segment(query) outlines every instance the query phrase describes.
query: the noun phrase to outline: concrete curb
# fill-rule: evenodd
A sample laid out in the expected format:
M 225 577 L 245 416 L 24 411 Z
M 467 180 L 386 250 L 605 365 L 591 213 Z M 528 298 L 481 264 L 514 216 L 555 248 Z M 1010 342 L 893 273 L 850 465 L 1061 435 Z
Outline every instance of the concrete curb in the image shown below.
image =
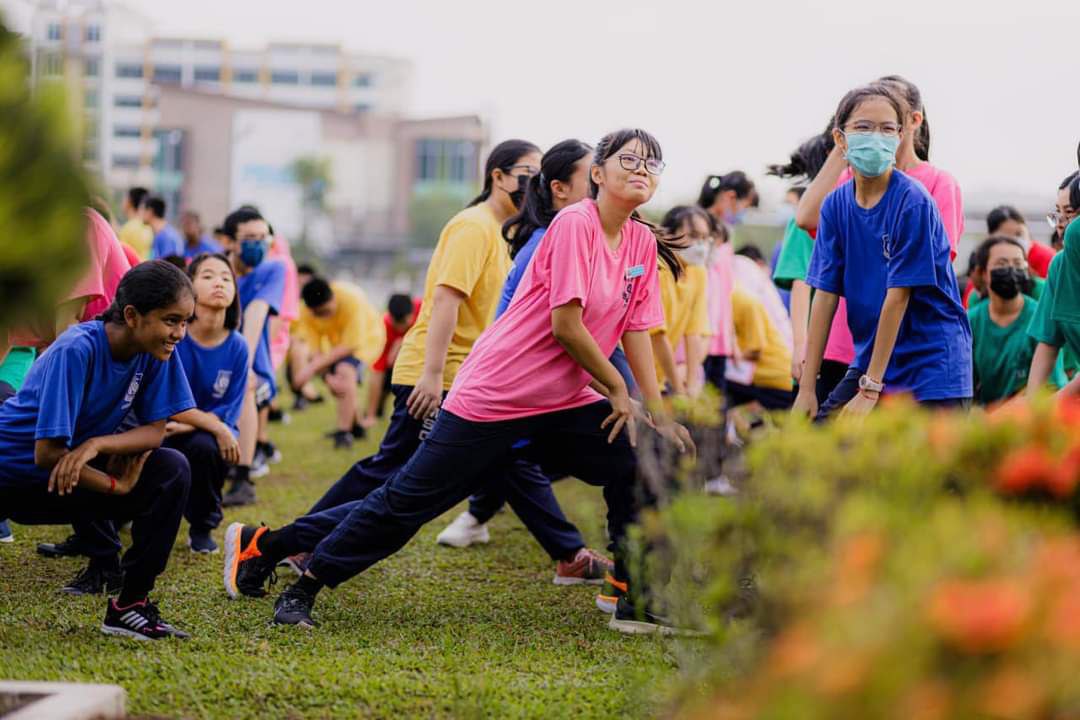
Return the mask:
M 52 720 L 121 720 L 126 717 L 126 693 L 123 688 L 113 685 L 49 682 L 0 681 L 0 695 L 39 696 L 37 699 L 11 713 L 2 716 L 4 720 L 39 720 L 46 717 Z

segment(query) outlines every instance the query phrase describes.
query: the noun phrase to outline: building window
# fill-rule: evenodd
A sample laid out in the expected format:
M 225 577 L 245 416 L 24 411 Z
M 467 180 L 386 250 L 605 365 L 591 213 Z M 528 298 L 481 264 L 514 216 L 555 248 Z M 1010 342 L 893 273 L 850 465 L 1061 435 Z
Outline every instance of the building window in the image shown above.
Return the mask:
M 259 72 L 257 69 L 247 68 L 240 68 L 232 70 L 232 81 L 236 83 L 257 83 L 259 79 Z
M 84 75 L 87 77 L 98 77 L 100 72 L 100 67 L 98 59 L 87 59 L 84 64 Z
M 87 108 L 97 108 L 99 104 L 99 96 L 97 90 L 87 90 L 84 94 L 84 106 Z
M 477 151 L 476 144 L 468 141 L 456 140 L 422 139 L 417 142 L 417 170 L 416 181 L 440 181 L 458 183 L 470 183 L 476 181 L 476 167 Z
M 337 72 L 314 71 L 311 74 L 311 79 L 310 81 L 312 86 L 329 87 L 336 87 L 338 80 Z
M 118 95 L 114 97 L 114 106 L 117 108 L 142 108 L 143 104 L 142 98 L 138 96 L 130 96 Z
M 180 65 L 155 65 L 153 71 L 153 82 L 160 84 L 170 84 L 177 85 L 181 83 L 182 73 Z
M 220 82 L 221 76 L 221 68 L 217 66 L 196 66 L 194 70 L 194 78 L 195 82 L 211 82 L 215 83 Z
M 48 24 L 47 29 L 47 39 L 50 41 L 58 41 L 62 40 L 63 33 L 61 24 L 53 22 Z
M 135 126 L 122 126 L 118 125 L 113 127 L 113 134 L 114 138 L 140 138 L 142 133 L 140 128 Z
M 143 78 L 143 67 L 141 64 L 129 63 L 118 63 L 116 66 L 116 78 L 128 78 L 139 79 Z
M 273 70 L 271 73 L 271 84 L 292 85 L 297 85 L 299 82 L 299 74 L 297 71 L 281 70 Z
M 222 48 L 222 42 L 213 40 L 197 40 L 193 43 L 196 50 L 207 51 L 220 51 Z
M 138 156 L 134 155 L 114 155 L 112 158 L 112 167 L 119 169 L 137 169 L 140 165 L 140 160 Z
M 84 36 L 87 43 L 97 43 L 101 41 L 101 27 L 96 24 L 91 24 L 86 27 Z
M 353 87 L 370 87 L 372 84 L 372 76 L 367 73 L 358 73 L 353 76 L 352 83 Z
M 371 110 L 371 104 L 360 102 L 362 103 L 356 103 L 353 107 L 354 111 L 358 113 L 363 113 L 367 112 Z
M 56 54 L 44 54 L 41 59 L 42 75 L 50 77 L 60 76 L 62 74 L 63 66 L 62 56 Z

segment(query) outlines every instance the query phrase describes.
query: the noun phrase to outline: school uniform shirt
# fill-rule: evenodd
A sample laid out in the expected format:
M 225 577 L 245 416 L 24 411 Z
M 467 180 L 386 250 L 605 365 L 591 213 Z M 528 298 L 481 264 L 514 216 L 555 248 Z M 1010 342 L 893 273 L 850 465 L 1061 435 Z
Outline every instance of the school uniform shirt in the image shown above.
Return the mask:
M 183 256 L 185 244 L 183 238 L 175 228 L 166 223 L 161 230 L 154 235 L 152 249 L 151 253 L 152 259 L 160 259 L 171 256 Z
M 184 245 L 183 257 L 190 263 L 196 257 L 204 253 L 221 253 L 222 249 L 220 245 L 210 238 L 209 236 L 203 235 L 194 246 L 189 245 L 185 240 Z
M 466 295 L 459 306 L 457 320 L 446 355 L 443 377 L 444 390 L 450 388 L 462 363 L 481 334 L 493 319 L 503 285 L 511 264 L 507 244 L 501 235 L 501 225 L 486 203 L 481 203 L 461 211 L 450 220 L 442 231 L 427 272 L 422 307 L 417 321 L 405 337 L 394 366 L 392 382 L 399 385 L 415 385 L 421 378 L 435 288 L 442 284 Z
M 508 307 L 513 298 L 522 277 L 531 260 L 540 241 L 547 229 L 547 227 L 534 230 L 527 242 L 519 250 L 512 260 L 512 266 L 506 278 L 495 313 L 496 319 L 502 315 Z
M 1004 328 L 993 321 L 989 311 L 990 303 L 984 302 L 972 308 L 968 314 L 973 336 L 973 370 L 976 402 L 985 405 L 1009 398 L 1026 387 L 1032 359 L 1038 341 L 1029 335 L 1027 330 L 1036 312 L 1037 301 L 1025 295 L 1023 309 L 1016 319 Z M 1066 382 L 1061 362 L 1057 362 L 1050 382 L 1056 387 L 1062 387 Z
M 1067 244 L 1065 251 L 1059 253 L 1051 263 L 1045 288 L 1029 328 L 1029 334 L 1037 341 L 1070 351 L 1074 357 L 1080 354 L 1080 286 L 1080 280 L 1075 276 L 1080 275 L 1080 257 L 1070 263 L 1070 248 Z M 1073 221 L 1066 230 L 1066 243 L 1072 238 L 1080 245 L 1080 223 Z
M 730 295 L 734 286 L 733 269 L 734 250 L 731 241 L 714 248 L 707 268 L 708 302 L 709 321 L 712 330 L 711 341 L 708 348 L 708 356 L 729 357 L 733 355 L 734 345 L 732 326 Z
M 373 371 L 384 372 L 392 366 L 390 356 L 392 352 L 415 323 L 419 315 L 422 304 L 421 298 L 413 298 L 413 323 L 403 331 L 399 331 L 395 326 L 393 318 L 389 312 L 384 314 L 383 321 L 386 339 L 381 354 L 372 366 Z
M 1025 294 L 1028 297 L 1037 301 L 1041 298 L 1046 286 L 1046 281 L 1039 277 L 1032 275 L 1032 288 L 1030 292 Z M 990 296 L 981 295 L 976 291 L 971 295 L 967 306 L 969 310 L 979 306 L 987 302 Z
M 280 312 L 285 284 L 285 266 L 278 260 L 265 260 L 247 274 L 237 278 L 237 286 L 242 308 L 246 309 L 250 303 L 260 299 L 269 305 L 269 313 L 263 327 L 252 364 L 252 369 L 258 377 L 270 386 L 272 396 L 276 393 L 276 385 L 270 353 L 269 338 L 270 315 L 276 315 Z
M 238 436 L 238 423 L 246 386 L 247 368 L 249 354 L 246 342 L 240 333 L 232 330 L 223 342 L 213 347 L 207 347 L 200 344 L 188 333 L 176 347 L 175 353 L 183 368 L 197 408 L 202 411 L 214 414 Z
M 120 242 L 133 248 L 141 260 L 150 260 L 154 234 L 152 229 L 136 217 L 130 219 L 120 228 L 119 235 Z
M 34 464 L 34 441 L 41 439 L 63 439 L 69 448 L 76 448 L 90 438 L 116 433 L 126 416 L 133 411 L 147 425 L 196 406 L 181 364 L 174 356 L 164 363 L 147 354 L 140 353 L 123 362 L 112 358 L 104 323 L 93 321 L 73 326 L 64 332 L 32 366 L 20 391 L 0 407 L 0 486 L 23 487 L 46 482 L 51 472 Z
M 658 269 L 660 295 L 664 318 L 663 324 L 653 330 L 654 334 L 663 331 L 672 348 L 677 352 L 686 336 L 691 335 L 708 336 L 712 334 L 708 311 L 707 271 L 705 266 L 684 264 L 682 276 L 677 282 L 666 263 L 660 262 Z M 658 360 L 656 366 L 658 382 L 662 383 L 667 379 Z
M 846 297 L 849 322 L 856 348 L 855 367 L 865 372 L 869 364 L 884 299 L 888 288 L 910 287 L 912 292 L 885 375 L 887 392 L 909 391 L 918 401 L 969 398 L 973 396 L 970 323 L 960 301 L 957 281 L 951 263 L 951 248 L 937 208 L 925 187 L 902 172 L 893 169 L 886 192 L 873 209 L 863 209 L 856 204 L 854 180 L 829 194 L 823 205 L 816 240 L 806 281 L 809 286 Z
M 382 351 L 386 340 L 385 326 L 378 312 L 359 287 L 346 282 L 332 282 L 331 288 L 336 304 L 335 314 L 326 318 L 317 317 L 307 306 L 301 308 L 295 331 L 316 352 L 326 352 L 336 347 L 345 346 L 350 349 L 351 356 L 368 364 L 374 363 Z
M 552 310 L 576 300 L 582 304 L 582 322 L 606 358 L 611 355 L 625 332 L 648 331 L 661 325 L 664 320 L 660 298 L 655 237 L 646 225 L 630 220 L 622 227 L 619 247 L 613 251 L 607 243 L 595 201 L 587 199 L 563 209 L 549 227 L 526 270 L 511 306 L 480 338 L 461 368 L 444 405 L 449 412 L 471 421 L 486 422 L 533 416 L 584 406 L 602 399 L 589 385 L 591 377 L 562 347 L 551 332 Z
M 759 353 L 759 357 L 754 363 L 751 384 L 756 387 L 775 389 L 790 392 L 793 388 L 793 379 L 791 375 L 792 352 L 766 311 L 764 305 L 754 297 L 737 286 L 732 293 L 733 326 L 739 351 L 744 354 Z
M 786 225 L 781 251 L 772 277 L 778 287 L 790 289 L 796 280 L 805 282 L 807 272 L 813 250 L 814 237 L 799 227 L 793 218 Z M 847 322 L 847 312 L 845 300 L 840 297 L 832 322 L 823 357 L 823 359 L 848 365 L 854 360 L 854 344 Z

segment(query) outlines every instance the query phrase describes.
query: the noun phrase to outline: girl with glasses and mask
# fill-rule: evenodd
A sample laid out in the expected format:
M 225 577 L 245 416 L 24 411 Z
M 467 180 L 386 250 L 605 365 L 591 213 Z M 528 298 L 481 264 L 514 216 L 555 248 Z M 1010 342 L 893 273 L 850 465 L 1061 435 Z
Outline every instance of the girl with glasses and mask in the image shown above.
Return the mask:
M 800 386 L 794 411 L 821 417 L 843 407 L 845 412 L 860 415 L 871 411 L 884 391 L 911 393 L 920 404 L 940 406 L 965 406 L 972 396 L 971 332 L 951 263 L 951 245 L 936 204 L 919 182 L 893 168 L 903 135 L 908 106 L 889 84 L 877 83 L 848 92 L 835 113 L 834 142 L 851 166 L 853 179 L 828 195 L 823 204 L 806 283 L 817 291 L 812 302 L 804 374 L 816 377 L 839 297 L 847 299 L 848 317 L 856 352 L 851 368 L 820 409 L 812 386 Z
M 1025 388 L 1037 341 L 1028 335 L 1028 328 L 1036 311 L 1037 301 L 1031 297 L 1033 282 L 1022 243 L 1010 236 L 998 235 L 986 239 L 975 252 L 975 271 L 985 278 L 987 299 L 974 305 L 968 313 L 973 339 L 973 371 L 975 403 L 988 405 L 1008 399 Z M 1062 387 L 1066 381 L 1060 365 L 1055 368 L 1051 380 L 1055 387 Z
M 225 576 L 264 584 L 275 561 L 295 551 L 315 550 L 305 574 L 276 600 L 275 623 L 309 625 L 316 594 L 324 585 L 336 586 L 400 549 L 422 526 L 480 488 L 492 472 L 512 459 L 521 438 L 530 440 L 522 450 L 549 474 L 568 474 L 603 487 L 608 511 L 608 530 L 616 560 L 615 578 L 629 584 L 626 534 L 645 490 L 638 482 L 636 444 L 641 433 L 653 432 L 682 451 L 694 450 L 687 431 L 665 414 L 655 376 L 649 331 L 663 323 L 657 274 L 658 255 L 678 273 L 676 255 L 646 224 L 633 218 L 637 209 L 652 198 L 664 166 L 658 141 L 642 130 L 623 130 L 604 137 L 596 148 L 590 174 L 591 197 L 564 209 L 547 229 L 508 309 L 478 340 L 462 366 L 433 428 L 408 463 L 387 483 L 363 499 L 334 512 L 315 514 L 275 531 L 251 527 L 239 528 L 242 552 Z M 656 632 L 665 621 L 650 612 L 643 593 L 635 591 L 635 602 L 620 597 L 611 625 L 627 632 Z M 647 418 L 634 409 L 624 380 L 608 359 L 620 339 L 650 414 Z

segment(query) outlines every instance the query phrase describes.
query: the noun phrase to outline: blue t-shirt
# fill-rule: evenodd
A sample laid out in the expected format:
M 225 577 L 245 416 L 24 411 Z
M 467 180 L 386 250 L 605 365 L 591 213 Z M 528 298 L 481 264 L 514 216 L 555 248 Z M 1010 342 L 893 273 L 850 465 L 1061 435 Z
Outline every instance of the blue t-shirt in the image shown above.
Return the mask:
M 64 332 L 32 366 L 19 393 L 0 406 L 0 486 L 27 486 L 47 481 L 50 472 L 34 464 L 35 440 L 62 438 L 69 448 L 75 448 L 90 438 L 116 433 L 127 415 L 132 411 L 146 424 L 164 419 L 195 406 L 182 366 L 174 357 L 163 363 L 145 352 L 125 361 L 117 361 L 112 357 L 104 325 L 101 321 L 90 321 L 73 326 Z
M 178 231 L 170 225 L 166 224 L 162 228 L 160 232 L 156 233 L 153 239 L 151 259 L 161 259 L 166 257 L 175 255 L 184 256 L 184 240 Z
M 909 287 L 912 293 L 885 376 L 887 391 L 910 391 L 918 401 L 969 398 L 973 395 L 971 329 L 960 299 L 957 282 L 950 260 L 950 245 L 935 202 L 920 183 L 894 169 L 885 194 L 874 208 L 864 209 L 856 204 L 854 180 L 831 192 L 823 204 L 814 247 L 806 279 L 808 286 L 846 297 L 849 324 L 857 353 L 852 366 L 865 372 L 870 361 L 883 302 L 888 288 Z
M 265 260 L 247 274 L 238 278 L 237 285 L 242 308 L 246 309 L 249 304 L 257 300 L 264 300 L 269 305 L 269 315 L 278 315 L 283 299 L 286 276 L 286 267 L 281 260 Z M 276 386 L 270 352 L 269 333 L 269 320 L 264 325 L 251 367 L 256 375 L 269 385 L 272 398 L 276 393 Z
M 223 248 L 219 245 L 208 236 L 203 235 L 199 240 L 197 244 L 193 247 L 184 242 L 184 246 L 183 255 L 189 262 L 199 255 L 205 253 L 221 253 Z
M 496 319 L 501 316 L 510 305 L 517 287 L 521 280 L 541 239 L 546 232 L 547 227 L 535 229 L 527 242 L 518 252 L 514 258 L 512 266 L 505 281 L 495 314 Z
M 248 356 L 247 344 L 242 335 L 233 330 L 225 341 L 214 347 L 205 347 L 199 344 L 188 334 L 176 348 L 175 352 L 182 365 L 197 408 L 202 411 L 212 413 L 233 430 L 234 435 L 238 435 L 238 424 L 246 384 Z

